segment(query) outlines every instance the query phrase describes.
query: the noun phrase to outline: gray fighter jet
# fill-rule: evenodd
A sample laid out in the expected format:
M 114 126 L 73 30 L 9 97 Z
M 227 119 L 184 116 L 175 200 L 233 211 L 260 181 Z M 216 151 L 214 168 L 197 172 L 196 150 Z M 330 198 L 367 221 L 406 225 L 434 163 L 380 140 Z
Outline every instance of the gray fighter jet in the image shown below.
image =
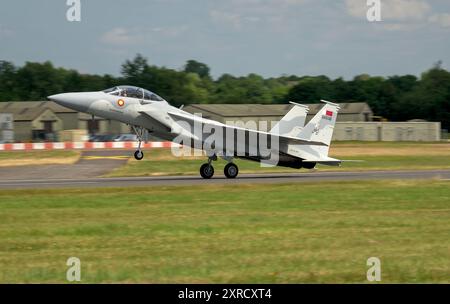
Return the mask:
M 240 158 L 259 162 L 263 164 L 281 166 L 299 169 L 312 169 L 318 164 L 337 166 L 341 164 L 340 160 L 328 157 L 329 147 L 339 109 L 337 104 L 325 101 L 322 109 L 305 125 L 307 107 L 294 103 L 292 109 L 268 132 L 222 123 L 204 118 L 199 115 L 192 114 L 170 105 L 167 101 L 151 91 L 133 86 L 118 86 L 103 91 L 93 92 L 66 93 L 49 96 L 48 99 L 66 107 L 82 112 L 112 120 L 116 120 L 130 125 L 136 134 L 139 142 L 137 151 L 133 154 L 137 160 L 141 160 L 144 155 L 141 146 L 144 136 L 147 132 L 159 138 L 177 143 L 183 146 L 205 151 L 208 162 L 202 165 L 200 169 L 200 174 L 203 178 L 210 179 L 214 174 L 212 163 L 219 156 L 228 162 L 223 172 L 227 178 L 235 178 L 238 174 L 238 167 L 232 162 L 236 158 Z

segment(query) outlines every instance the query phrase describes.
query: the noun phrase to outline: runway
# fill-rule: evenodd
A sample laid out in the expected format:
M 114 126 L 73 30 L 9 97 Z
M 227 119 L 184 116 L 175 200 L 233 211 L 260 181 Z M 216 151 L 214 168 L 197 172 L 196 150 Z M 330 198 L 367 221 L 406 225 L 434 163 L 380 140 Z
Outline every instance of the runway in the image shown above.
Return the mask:
M 354 172 L 322 172 L 300 173 L 252 174 L 241 174 L 235 179 L 227 179 L 220 175 L 209 180 L 205 180 L 198 176 L 169 176 L 147 177 L 102 178 L 80 178 L 58 179 L 20 179 L 0 180 L 0 189 L 42 189 L 65 188 L 110 187 L 177 186 L 188 185 L 223 185 L 275 183 L 299 183 L 329 181 L 350 181 L 369 180 L 392 179 L 436 179 L 450 181 L 450 170 L 422 170 L 418 171 L 376 171 Z

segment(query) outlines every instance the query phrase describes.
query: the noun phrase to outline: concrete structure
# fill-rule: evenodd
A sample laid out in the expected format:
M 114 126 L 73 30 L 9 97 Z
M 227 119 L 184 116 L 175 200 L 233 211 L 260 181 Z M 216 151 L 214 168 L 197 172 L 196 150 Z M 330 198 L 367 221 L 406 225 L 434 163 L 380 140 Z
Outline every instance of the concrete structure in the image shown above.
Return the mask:
M 333 136 L 333 140 L 340 141 L 413 141 L 441 141 L 441 123 L 437 122 L 337 122 Z
M 0 113 L 0 142 L 13 142 L 14 140 L 13 121 L 13 117 L 12 113 Z

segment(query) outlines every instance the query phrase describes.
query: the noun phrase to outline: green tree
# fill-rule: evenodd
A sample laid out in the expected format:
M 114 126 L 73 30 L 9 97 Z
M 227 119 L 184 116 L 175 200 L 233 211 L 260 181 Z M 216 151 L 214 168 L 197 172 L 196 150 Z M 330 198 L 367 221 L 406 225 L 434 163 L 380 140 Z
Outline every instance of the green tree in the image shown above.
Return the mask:
M 301 102 L 310 103 L 318 103 L 322 99 L 327 99 L 334 100 L 333 96 L 334 92 L 333 88 L 332 83 L 328 77 L 324 76 L 319 76 L 317 77 L 304 77 L 299 80 L 298 84 L 291 88 L 286 96 L 286 100 Z
M 241 77 L 225 74 L 215 80 L 210 77 L 208 65 L 190 59 L 181 71 L 150 65 L 144 56 L 137 54 L 133 59 L 125 61 L 122 65 L 122 77 L 106 75 L 81 74 L 77 71 L 54 67 L 50 62 L 39 63 L 27 62 L 23 67 L 16 67 L 12 62 L 0 61 L 0 101 L 19 100 L 45 100 L 47 95 L 71 91 L 96 91 L 121 84 L 129 84 L 149 89 L 159 94 L 175 106 L 193 103 L 271 103 L 293 101 L 315 103 L 322 99 L 339 102 L 368 102 L 376 115 L 381 115 L 392 120 L 404 120 L 418 118 L 442 122 L 445 128 L 450 128 L 450 73 L 442 68 L 442 62 L 438 62 L 432 68 L 421 75 L 420 79 L 412 75 L 396 76 L 385 78 L 361 74 L 348 81 L 341 78 L 331 80 L 325 76 L 311 77 L 307 76 L 283 75 L 281 77 L 265 79 L 259 75 L 253 74 Z
M 193 60 L 188 60 L 185 66 L 184 67 L 184 72 L 197 74 L 200 78 L 206 78 L 206 77 L 210 78 L 210 68 L 206 64 Z
M 5 61 L 0 61 L 0 101 L 5 101 L 12 100 L 16 99 L 17 88 L 16 77 L 16 73 L 17 71 L 15 66 L 11 62 Z
M 121 69 L 121 73 L 126 80 L 130 81 L 135 85 L 137 85 L 136 82 L 140 81 L 142 77 L 142 75 L 149 67 L 147 59 L 142 56 L 141 54 L 137 54 L 133 60 L 128 60 L 123 64 L 122 65 Z
M 162 67 L 152 66 L 148 64 L 148 60 L 139 54 L 132 60 L 127 60 L 122 66 L 123 81 L 129 84 L 149 89 L 157 93 L 174 105 L 178 106 L 182 104 L 199 103 L 203 103 L 208 101 L 209 95 L 207 80 L 201 79 L 199 75 L 195 73 L 187 73 L 183 71 L 178 71 Z
M 420 82 L 416 85 L 412 91 L 402 96 L 402 97 L 395 107 L 397 118 L 401 120 L 420 118 L 429 120 L 442 122 L 444 128 L 450 128 L 450 73 L 439 66 L 434 66 L 432 69 L 422 74 Z
M 64 74 L 54 68 L 51 62 L 48 61 L 43 63 L 36 63 L 28 62 L 17 71 L 17 83 L 16 85 L 18 97 L 22 100 L 45 100 L 49 95 L 64 91 Z

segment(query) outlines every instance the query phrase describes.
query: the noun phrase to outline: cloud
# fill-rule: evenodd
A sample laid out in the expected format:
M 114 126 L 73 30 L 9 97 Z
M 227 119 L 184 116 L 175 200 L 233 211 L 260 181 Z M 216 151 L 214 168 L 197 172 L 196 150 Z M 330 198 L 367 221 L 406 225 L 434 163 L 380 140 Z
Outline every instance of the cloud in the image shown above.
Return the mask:
M 382 12 L 383 18 L 389 19 L 400 20 L 423 20 L 430 11 L 431 9 L 430 5 L 426 2 L 421 0 L 383 0 L 382 3 Z
M 240 29 L 242 25 L 242 16 L 238 14 L 228 12 L 224 11 L 215 10 L 211 10 L 209 13 L 211 20 L 215 23 L 233 27 L 235 29 Z
M 311 0 L 232 0 L 231 5 L 236 7 L 249 6 L 270 6 L 274 7 L 287 6 L 294 6 L 303 4 L 310 1 Z
M 424 20 L 431 10 L 430 5 L 424 0 L 381 0 L 381 14 L 383 20 L 394 21 L 403 21 L 420 20 Z M 363 0 L 346 0 L 346 4 L 347 12 L 352 16 L 358 18 L 365 18 L 368 10 L 367 2 Z
M 119 27 L 111 30 L 107 32 L 102 35 L 100 40 L 104 43 L 113 45 L 128 44 L 136 43 L 138 41 L 138 37 L 136 33 L 132 33 L 131 31 L 121 27 Z
M 429 21 L 430 23 L 437 24 L 441 26 L 446 28 L 450 28 L 450 14 L 446 13 L 442 13 L 444 14 L 436 14 L 429 17 Z
M 426 24 L 422 23 L 386 23 L 381 25 L 384 30 L 391 31 L 410 31 L 417 30 L 421 28 Z
M 210 19 L 216 24 L 229 27 L 235 30 L 241 30 L 247 26 L 255 24 L 259 22 L 266 22 L 269 24 L 274 24 L 279 25 L 279 21 L 283 19 L 288 22 L 287 14 L 292 13 L 294 9 L 311 1 L 309 0 L 233 0 L 228 2 L 224 2 L 220 7 L 214 7 L 209 13 Z
M 100 37 L 100 41 L 106 44 L 114 45 L 118 45 L 141 44 L 150 41 L 155 43 L 164 39 L 168 39 L 175 38 L 181 35 L 189 29 L 189 27 L 185 25 L 178 26 L 163 27 L 143 28 L 131 28 L 129 29 L 121 27 L 114 28 L 111 30 L 105 33 Z
M 178 37 L 190 29 L 187 25 L 179 25 L 181 26 L 161 27 L 152 28 L 148 34 L 154 34 L 156 33 L 163 36 L 168 37 Z
M 412 31 L 429 26 L 440 26 L 446 28 L 450 28 L 450 13 L 434 13 L 430 4 L 425 0 L 381 0 L 382 5 L 382 9 L 381 13 L 383 22 L 378 26 L 382 29 L 389 31 Z M 356 18 L 365 19 L 368 8 L 365 0 L 346 0 L 346 7 L 348 14 Z

